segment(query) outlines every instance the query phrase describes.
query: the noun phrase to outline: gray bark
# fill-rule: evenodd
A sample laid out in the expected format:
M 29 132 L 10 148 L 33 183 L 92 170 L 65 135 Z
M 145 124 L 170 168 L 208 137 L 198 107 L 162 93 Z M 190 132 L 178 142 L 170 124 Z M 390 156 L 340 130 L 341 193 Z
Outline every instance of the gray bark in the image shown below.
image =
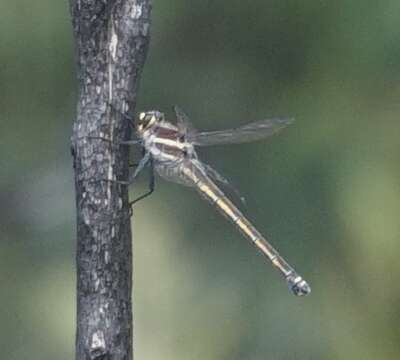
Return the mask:
M 72 147 L 75 175 L 77 218 L 77 311 L 76 360 L 103 359 L 132 360 L 132 309 L 131 302 L 132 268 L 131 234 L 127 187 L 112 180 L 126 180 L 128 173 L 128 150 L 126 146 L 118 146 L 119 142 L 130 138 L 131 128 L 126 116 L 132 116 L 135 106 L 139 80 L 146 56 L 149 39 L 151 0 L 69 0 L 77 51 L 79 94 L 76 117 L 73 128 Z

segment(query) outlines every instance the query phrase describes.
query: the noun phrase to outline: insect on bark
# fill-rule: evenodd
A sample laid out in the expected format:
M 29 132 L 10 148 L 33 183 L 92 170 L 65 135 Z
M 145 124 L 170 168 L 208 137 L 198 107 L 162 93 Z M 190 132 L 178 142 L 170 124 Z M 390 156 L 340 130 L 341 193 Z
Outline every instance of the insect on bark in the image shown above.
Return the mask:
M 308 295 L 311 289 L 307 282 L 290 266 L 270 243 L 228 198 L 215 182 L 228 183 L 226 179 L 209 166 L 200 161 L 195 150 L 195 146 L 205 146 L 223 144 L 250 142 L 263 139 L 272 135 L 292 122 L 292 119 L 271 119 L 250 123 L 234 129 L 206 132 L 202 132 L 195 130 L 186 114 L 179 107 L 174 107 L 177 120 L 176 125 L 165 120 L 164 114 L 158 111 L 140 112 L 136 127 L 136 139 L 124 142 L 127 145 L 140 143 L 144 149 L 144 155 L 128 182 L 132 182 L 144 167 L 148 164 L 162 177 L 170 181 L 196 188 L 199 193 L 236 226 L 241 233 L 263 254 L 270 260 L 272 264 L 284 277 L 293 293 L 298 296 Z M 152 180 L 150 190 L 145 196 L 151 193 L 154 187 L 154 177 Z

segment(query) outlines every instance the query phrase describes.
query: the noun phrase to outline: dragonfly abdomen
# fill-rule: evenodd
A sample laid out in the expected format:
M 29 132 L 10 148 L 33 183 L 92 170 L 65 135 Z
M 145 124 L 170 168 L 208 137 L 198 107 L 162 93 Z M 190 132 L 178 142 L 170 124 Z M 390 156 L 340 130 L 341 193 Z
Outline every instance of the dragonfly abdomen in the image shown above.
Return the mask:
M 196 168 L 189 169 L 187 166 L 184 170 L 185 176 L 192 179 L 195 186 L 202 196 L 218 209 L 220 213 L 230 220 L 247 239 L 256 246 L 261 253 L 266 256 L 285 278 L 294 294 L 299 296 L 308 294 L 311 290 L 306 281 L 302 279 L 290 265 L 282 258 L 278 252 L 263 236 L 240 211 L 211 180 L 199 170 L 196 171 Z

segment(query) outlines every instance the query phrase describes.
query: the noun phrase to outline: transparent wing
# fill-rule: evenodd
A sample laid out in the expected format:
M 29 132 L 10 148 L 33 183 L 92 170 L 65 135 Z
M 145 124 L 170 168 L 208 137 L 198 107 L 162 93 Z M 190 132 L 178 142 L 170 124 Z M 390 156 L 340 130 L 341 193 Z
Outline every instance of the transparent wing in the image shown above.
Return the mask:
M 180 133 L 185 134 L 189 133 L 190 132 L 195 132 L 194 128 L 189 118 L 179 106 L 175 105 L 174 104 L 173 109 L 174 111 L 176 116 L 178 129 L 179 129 Z
M 184 168 L 188 168 L 192 171 L 202 175 L 205 178 L 209 178 L 221 183 L 222 184 L 236 195 L 239 200 L 245 205 L 246 203 L 245 199 L 240 193 L 229 181 L 210 166 L 195 159 L 185 159 L 184 161 L 180 161 L 173 164 L 169 164 L 157 163 L 153 166 L 159 175 L 168 181 L 183 185 L 192 187 L 196 185 L 193 180 L 188 178 L 185 174 Z
M 209 177 L 219 182 L 225 186 L 227 188 L 240 200 L 243 205 L 246 205 L 246 200 L 244 196 L 240 193 L 236 187 L 231 184 L 228 180 L 209 165 L 208 165 L 204 163 L 200 163 L 203 170 Z
M 247 124 L 237 128 L 217 131 L 203 132 L 190 131 L 187 136 L 187 140 L 195 145 L 203 146 L 223 144 L 252 142 L 263 139 L 272 135 L 285 127 L 294 121 L 294 119 L 281 119 L 278 118 L 272 119 L 263 120 Z

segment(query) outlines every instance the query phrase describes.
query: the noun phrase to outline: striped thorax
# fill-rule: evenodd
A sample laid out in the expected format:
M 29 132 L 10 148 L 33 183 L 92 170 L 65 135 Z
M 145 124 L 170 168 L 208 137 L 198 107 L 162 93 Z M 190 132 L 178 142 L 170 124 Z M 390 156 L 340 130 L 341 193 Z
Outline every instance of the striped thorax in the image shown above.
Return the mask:
M 145 149 L 151 154 L 153 159 L 157 162 L 178 162 L 186 158 L 196 157 L 195 151 L 193 145 L 186 141 L 185 135 L 180 133 L 176 126 L 166 121 L 163 113 L 156 111 L 149 111 L 147 112 L 143 112 L 139 115 L 139 119 L 137 127 L 137 133 L 142 138 Z

